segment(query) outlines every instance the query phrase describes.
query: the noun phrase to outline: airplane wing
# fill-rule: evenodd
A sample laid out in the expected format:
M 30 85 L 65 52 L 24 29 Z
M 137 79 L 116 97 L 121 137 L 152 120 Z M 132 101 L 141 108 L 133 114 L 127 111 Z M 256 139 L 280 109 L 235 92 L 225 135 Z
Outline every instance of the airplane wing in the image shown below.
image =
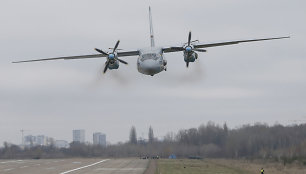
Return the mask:
M 245 40 L 229 41 L 225 42 L 207 43 L 199 43 L 193 44 L 194 48 L 205 48 L 221 46 L 232 45 L 242 43 L 251 42 L 262 41 L 273 40 L 280 39 L 291 38 L 289 37 L 277 37 L 273 38 L 269 38 L 257 39 Z M 183 51 L 184 49 L 183 45 L 178 47 L 166 47 L 162 50 L 166 53 L 171 52 Z
M 105 55 L 101 54 L 94 54 L 90 55 L 84 55 L 76 56 L 60 57 L 53 58 L 37 59 L 32 60 L 16 61 L 11 63 L 17 63 L 32 62 L 41 61 L 58 60 L 65 60 L 80 59 L 84 59 L 97 58 L 106 57 Z M 118 57 L 134 56 L 139 55 L 139 51 L 127 51 L 123 52 L 118 52 Z

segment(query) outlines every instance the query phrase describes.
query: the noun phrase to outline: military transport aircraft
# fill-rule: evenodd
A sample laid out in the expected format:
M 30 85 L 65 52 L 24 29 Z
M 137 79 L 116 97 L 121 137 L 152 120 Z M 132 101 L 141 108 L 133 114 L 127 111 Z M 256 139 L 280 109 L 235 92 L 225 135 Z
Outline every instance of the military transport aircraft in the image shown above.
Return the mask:
M 103 73 L 105 73 L 109 68 L 110 70 L 119 68 L 119 62 L 125 64 L 129 64 L 118 57 L 138 56 L 137 65 L 138 71 L 143 74 L 152 76 L 162 71 L 167 70 L 167 62 L 164 58 L 163 54 L 165 53 L 178 52 L 183 51 L 184 60 L 186 63 L 186 67 L 188 67 L 190 62 L 194 62 L 198 57 L 198 52 L 206 52 L 206 48 L 213 47 L 229 45 L 237 44 L 241 43 L 250 42 L 270 40 L 289 38 L 290 37 L 280 37 L 268 38 L 245 40 L 240 40 L 224 42 L 210 43 L 201 43 L 197 40 L 192 41 L 191 36 L 191 32 L 189 32 L 188 39 L 187 43 L 182 44 L 174 46 L 166 47 L 157 47 L 155 46 L 152 20 L 151 9 L 149 6 L 150 35 L 151 45 L 149 48 L 144 48 L 131 51 L 123 51 L 118 48 L 120 41 L 119 39 L 113 48 L 106 52 L 96 48 L 95 49 L 99 54 L 62 57 L 31 60 L 20 61 L 12 62 L 15 63 L 31 62 L 38 61 L 57 60 L 62 59 L 67 60 L 78 59 L 82 59 L 97 58 L 106 57 L 105 67 Z

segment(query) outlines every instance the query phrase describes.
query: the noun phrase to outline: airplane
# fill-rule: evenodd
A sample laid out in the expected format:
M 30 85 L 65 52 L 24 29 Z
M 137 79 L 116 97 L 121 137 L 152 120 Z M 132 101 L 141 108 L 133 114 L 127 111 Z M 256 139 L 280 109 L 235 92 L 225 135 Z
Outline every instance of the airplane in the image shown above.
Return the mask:
M 96 48 L 94 49 L 100 54 L 85 55 L 62 57 L 28 60 L 11 62 L 13 63 L 34 62 L 39 61 L 58 60 L 62 59 L 65 60 L 82 59 L 86 59 L 106 57 L 105 66 L 103 72 L 104 74 L 108 69 L 110 70 L 119 69 L 119 63 L 127 64 L 129 63 L 119 58 L 123 57 L 134 56 L 138 56 L 137 62 L 137 66 L 138 72 L 142 73 L 142 74 L 154 76 L 154 75 L 167 70 L 167 61 L 164 57 L 163 53 L 179 52 L 183 52 L 184 61 L 186 62 L 186 66 L 188 69 L 190 62 L 195 62 L 198 57 L 198 52 L 207 52 L 206 48 L 222 46 L 238 44 L 240 43 L 253 42 L 271 40 L 290 38 L 291 37 L 277 37 L 257 39 L 241 40 L 223 42 L 209 43 L 200 43 L 199 40 L 191 40 L 191 30 L 189 33 L 187 43 L 176 45 L 177 46 L 157 47 L 155 45 L 152 18 L 151 7 L 149 7 L 150 36 L 151 43 L 150 47 L 129 51 L 123 51 L 118 48 L 120 41 L 119 39 L 113 48 L 106 52 L 100 49 Z

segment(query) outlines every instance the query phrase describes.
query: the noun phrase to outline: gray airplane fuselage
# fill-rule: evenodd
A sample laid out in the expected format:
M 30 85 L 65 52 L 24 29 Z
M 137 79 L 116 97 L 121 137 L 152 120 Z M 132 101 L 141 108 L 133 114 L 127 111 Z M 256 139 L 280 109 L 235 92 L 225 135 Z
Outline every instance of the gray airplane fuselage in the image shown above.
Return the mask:
M 162 72 L 160 71 L 166 70 L 166 61 L 163 56 L 163 52 L 161 47 L 151 47 L 147 48 L 139 50 L 139 56 L 137 62 L 137 68 L 140 73 L 153 76 L 153 75 Z

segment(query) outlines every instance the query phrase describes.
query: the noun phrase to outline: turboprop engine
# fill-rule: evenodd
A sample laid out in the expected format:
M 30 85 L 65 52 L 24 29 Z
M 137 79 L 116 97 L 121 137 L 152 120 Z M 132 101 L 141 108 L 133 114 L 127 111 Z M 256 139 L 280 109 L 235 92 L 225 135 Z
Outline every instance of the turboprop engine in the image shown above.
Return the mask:
M 121 40 L 118 40 L 115 46 L 111 52 L 107 52 L 107 53 L 99 49 L 95 48 L 96 51 L 106 56 L 107 60 L 105 63 L 105 67 L 103 72 L 104 74 L 107 70 L 108 69 L 112 70 L 113 69 L 118 69 L 119 67 L 119 62 L 123 63 L 124 64 L 128 64 L 128 63 L 118 58 L 118 55 L 116 51 L 119 45 L 120 41 Z

